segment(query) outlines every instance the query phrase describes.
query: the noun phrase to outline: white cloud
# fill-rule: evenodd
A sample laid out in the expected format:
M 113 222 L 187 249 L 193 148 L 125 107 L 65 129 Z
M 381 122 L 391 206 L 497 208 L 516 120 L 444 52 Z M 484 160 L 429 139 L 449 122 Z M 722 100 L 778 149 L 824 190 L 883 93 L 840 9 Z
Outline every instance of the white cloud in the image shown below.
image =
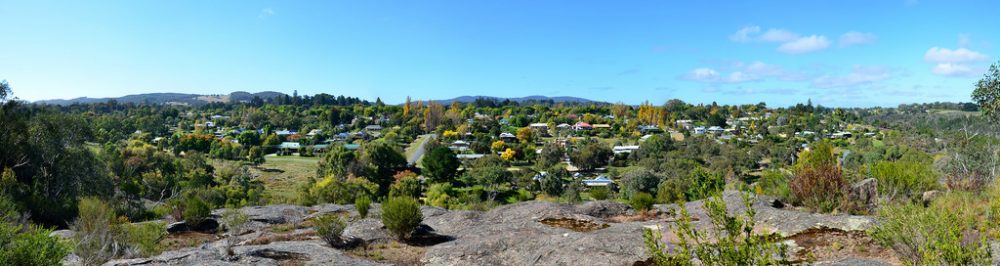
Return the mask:
M 939 63 L 932 69 L 932 73 L 937 75 L 948 76 L 970 76 L 975 73 L 972 68 L 968 66 L 963 64 L 951 63 Z
M 274 11 L 272 8 L 269 7 L 267 8 L 262 9 L 258 17 L 259 18 L 263 18 L 273 16 L 275 12 Z
M 882 67 L 877 67 L 855 66 L 850 73 L 843 75 L 831 75 L 829 74 L 821 76 L 812 81 L 812 87 L 821 88 L 827 88 L 850 87 L 868 84 L 885 80 L 891 78 L 891 72 L 889 69 Z
M 850 31 L 841 35 L 839 42 L 841 47 L 856 45 L 866 44 L 875 42 L 878 38 L 873 34 L 854 31 Z
M 760 26 L 745 26 L 739 30 L 735 33 L 734 33 L 729 36 L 730 40 L 738 42 L 747 42 L 752 40 L 751 34 L 752 35 L 760 32 Z
M 952 63 L 975 62 L 987 60 L 987 56 L 981 53 L 964 48 L 960 48 L 953 50 L 945 48 L 932 47 L 925 53 L 924 57 L 925 61 L 935 63 Z
M 778 51 L 789 54 L 799 54 L 812 52 L 826 49 L 830 43 L 825 36 L 819 35 L 813 35 L 804 37 L 785 43 L 778 47 Z
M 697 68 L 686 74 L 682 76 L 682 79 L 705 82 L 715 82 L 719 79 L 719 74 L 716 70 L 709 68 Z
M 793 32 L 788 31 L 783 29 L 774 29 L 772 28 L 767 31 L 759 36 L 759 40 L 766 42 L 787 42 L 795 40 L 799 38 L 799 35 Z
M 715 69 L 704 67 L 694 69 L 678 78 L 693 81 L 718 84 L 727 83 L 740 83 L 758 81 L 773 78 L 785 81 L 799 81 L 807 79 L 807 75 L 805 73 L 793 71 L 788 71 L 779 66 L 768 64 L 759 61 L 755 61 L 750 63 L 736 62 L 730 65 L 724 67 L 725 73 Z

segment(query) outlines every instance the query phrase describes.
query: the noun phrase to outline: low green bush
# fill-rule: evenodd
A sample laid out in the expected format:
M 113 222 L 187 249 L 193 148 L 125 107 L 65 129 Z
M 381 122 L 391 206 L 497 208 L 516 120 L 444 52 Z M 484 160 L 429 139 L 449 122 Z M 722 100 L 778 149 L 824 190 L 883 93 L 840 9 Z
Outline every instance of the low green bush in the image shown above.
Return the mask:
M 315 218 L 313 221 L 314 228 L 322 239 L 332 247 L 339 247 L 343 246 L 345 242 L 342 236 L 343 232 L 346 228 L 346 224 L 341 216 L 334 214 L 326 214 Z
M 404 197 L 395 197 L 389 199 L 382 204 L 382 212 L 381 219 L 385 227 L 394 235 L 401 240 L 408 238 L 421 222 L 423 218 L 420 210 L 420 206 L 415 199 Z
M 789 185 L 787 176 L 779 170 L 768 170 L 763 172 L 762 176 L 758 179 L 757 184 L 758 193 L 762 195 L 766 195 L 778 197 L 779 199 L 786 200 L 790 200 L 792 197 L 792 193 Z
M 431 185 L 426 193 L 426 203 L 432 206 L 445 208 L 449 208 L 449 203 L 454 197 L 455 192 L 451 183 L 437 183 L 432 185 Z
M 634 209 L 640 211 L 646 211 L 652 208 L 655 202 L 654 198 L 651 194 L 644 192 L 638 192 L 633 195 L 629 202 L 630 206 Z
M 160 252 L 159 242 L 166 236 L 166 224 L 159 222 L 153 222 L 134 224 L 130 223 L 124 216 L 119 217 L 107 203 L 95 198 L 85 198 L 80 200 L 78 207 L 80 216 L 71 225 L 71 229 L 75 231 L 74 239 L 76 243 L 74 254 L 80 257 L 83 265 L 99 265 L 111 259 L 124 258 L 133 258 L 143 256 L 153 256 Z
M 659 184 L 656 194 L 657 203 L 667 204 L 680 202 L 686 200 L 685 194 L 688 189 L 688 184 L 679 178 L 668 178 Z
M 56 237 L 49 237 L 51 231 L 34 226 L 30 226 L 26 228 L 20 225 L 4 222 L 0 222 L 0 265 L 14 265 L 37 266 L 60 265 L 62 258 L 70 254 L 70 248 L 68 244 Z
M 71 250 L 69 244 L 55 237 L 49 237 L 51 231 L 35 226 L 26 227 L 17 223 L 20 218 L 16 204 L 4 195 L 0 195 L 0 265 L 19 265 L 36 266 L 59 265 L 62 259 L 69 254 Z
M 610 196 L 610 190 L 608 187 L 604 186 L 600 186 L 596 187 L 588 188 L 590 196 L 595 200 L 605 200 L 609 198 Z
M 366 195 L 364 195 L 356 198 L 354 202 L 355 207 L 358 213 L 360 218 L 364 218 L 367 217 L 371 204 L 372 203 L 370 197 Z
M 205 201 L 200 198 L 196 196 L 192 196 L 185 199 L 184 203 L 184 207 L 182 213 L 182 217 L 184 221 L 190 225 L 195 225 L 199 224 L 211 215 L 211 208 Z
M 680 208 L 680 218 L 671 228 L 672 233 L 677 236 L 678 242 L 671 247 L 666 243 L 662 242 L 663 237 L 659 228 L 652 230 L 646 228 L 643 235 L 646 247 L 656 265 L 769 265 L 790 264 L 786 259 L 787 247 L 780 243 L 779 237 L 754 233 L 755 219 L 756 212 L 753 208 L 753 197 L 748 193 L 744 193 L 743 200 L 746 209 L 743 214 L 730 215 L 727 211 L 726 202 L 718 195 L 705 200 L 704 206 L 711 220 L 711 227 L 708 232 L 694 226 L 691 215 L 686 208 Z M 700 263 L 694 263 L 695 257 Z
M 869 235 L 880 245 L 891 248 L 897 253 L 906 264 L 913 265 L 990 265 L 991 257 L 985 225 L 979 221 L 980 215 L 978 211 L 974 211 L 955 204 L 943 205 L 939 204 L 926 208 L 917 204 L 885 206 L 879 213 L 883 220 L 881 224 L 869 231 Z

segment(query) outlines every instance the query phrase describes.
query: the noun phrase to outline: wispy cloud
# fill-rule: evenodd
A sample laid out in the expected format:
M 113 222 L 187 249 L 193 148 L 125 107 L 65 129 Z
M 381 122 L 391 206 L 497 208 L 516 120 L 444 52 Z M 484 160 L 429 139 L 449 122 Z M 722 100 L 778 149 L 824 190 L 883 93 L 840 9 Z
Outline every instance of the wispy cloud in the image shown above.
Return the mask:
M 729 39 L 735 42 L 746 43 L 752 42 L 767 43 L 778 43 L 777 51 L 788 54 L 804 54 L 824 50 L 830 47 L 833 42 L 827 36 L 819 34 L 801 35 L 795 32 L 789 30 L 778 28 L 770 28 L 765 31 L 759 26 L 754 25 L 742 27 L 734 33 L 729 35 Z M 840 47 L 844 47 L 871 43 L 876 41 L 877 37 L 873 34 L 855 31 L 850 31 L 841 35 L 839 39 Z
M 789 54 L 799 54 L 812 52 L 822 50 L 828 48 L 830 44 L 829 40 L 825 36 L 819 35 L 812 35 L 805 37 L 799 38 L 793 41 L 787 42 L 778 47 L 778 51 Z
M 738 42 L 747 42 L 751 41 L 755 39 L 753 35 L 755 35 L 761 31 L 761 28 L 758 26 L 745 26 L 729 36 L 730 40 Z
M 878 38 L 873 34 L 854 31 L 850 31 L 841 35 L 839 41 L 839 45 L 842 47 L 857 45 L 867 44 L 875 42 Z
M 827 88 L 852 87 L 869 84 L 890 79 L 893 73 L 890 68 L 874 66 L 855 66 L 851 71 L 851 72 L 844 75 L 839 75 L 829 74 L 818 77 L 811 82 L 811 86 L 817 88 Z
M 784 81 L 800 81 L 809 78 L 806 73 L 799 71 L 790 71 L 776 65 L 768 64 L 759 61 L 755 61 L 750 63 L 735 62 L 725 67 L 729 73 L 721 73 L 721 71 L 714 68 L 704 67 L 694 69 L 678 77 L 683 80 L 695 81 L 707 83 L 740 83 L 764 80 L 773 78 Z
M 965 77 L 973 75 L 979 71 L 978 67 L 974 67 L 970 64 L 986 61 L 990 58 L 985 54 L 966 48 L 971 42 L 971 38 L 966 34 L 959 35 L 959 48 L 955 49 L 936 47 L 931 48 L 923 55 L 926 62 L 936 64 L 930 71 L 936 75 L 954 77 Z
M 932 47 L 925 53 L 924 57 L 925 61 L 935 63 L 961 63 L 982 61 L 988 59 L 988 57 L 981 53 L 965 48 L 952 49 L 936 47 Z
M 265 8 L 263 8 L 260 12 L 258 16 L 258 18 L 266 18 L 274 15 L 275 13 L 273 9 L 269 7 Z

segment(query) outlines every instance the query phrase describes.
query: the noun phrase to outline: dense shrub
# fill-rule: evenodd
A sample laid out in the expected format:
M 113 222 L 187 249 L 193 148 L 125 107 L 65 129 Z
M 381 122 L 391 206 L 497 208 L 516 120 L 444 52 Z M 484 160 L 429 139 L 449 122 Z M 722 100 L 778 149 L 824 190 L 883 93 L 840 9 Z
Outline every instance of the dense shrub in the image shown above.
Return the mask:
M 423 218 L 420 210 L 420 206 L 415 199 L 404 197 L 392 197 L 382 204 L 382 212 L 381 219 L 386 228 L 393 234 L 400 239 L 405 239 L 409 237 L 414 230 L 421 223 Z
M 401 177 L 391 186 L 390 191 L 390 197 L 404 197 L 419 198 L 423 190 L 422 185 L 415 175 L 407 175 Z
M 784 200 L 788 200 L 792 198 L 792 193 L 790 188 L 788 179 L 785 174 L 778 170 L 769 170 L 763 172 L 762 176 L 758 179 L 757 184 L 758 193 L 764 195 L 774 196 Z
M 0 222 L 0 265 L 14 265 L 37 266 L 60 265 L 62 259 L 70 253 L 70 249 L 68 245 L 56 237 L 49 237 L 50 231 L 34 226 L 24 227 L 21 225 L 13 224 L 6 222 Z
M 870 168 L 870 175 L 878 181 L 878 188 L 880 195 L 890 200 L 897 198 L 919 198 L 923 191 L 931 190 L 937 188 L 938 176 L 932 167 L 932 163 L 929 157 L 925 160 L 905 159 L 893 162 L 885 161 L 879 162 Z
M 660 182 L 660 178 L 650 170 L 643 168 L 637 168 L 623 174 L 620 180 L 623 194 L 626 198 L 631 198 L 634 194 L 642 192 L 649 193 L 655 193 Z
M 21 218 L 14 203 L 7 196 L 0 195 L 0 265 L 14 265 L 43 266 L 60 264 L 61 259 L 70 253 L 70 246 L 56 237 L 49 237 L 51 231 L 35 226 L 25 227 L 19 223 Z
M 788 264 L 785 258 L 786 246 L 780 243 L 780 239 L 776 237 L 756 234 L 754 230 L 756 213 L 753 207 L 753 197 L 747 193 L 743 196 L 745 210 L 742 215 L 730 215 L 727 211 L 726 203 L 720 195 L 705 200 L 704 206 L 711 220 L 710 232 L 705 232 L 694 227 L 691 216 L 685 208 L 681 208 L 680 218 L 671 228 L 672 233 L 677 236 L 679 241 L 672 248 L 668 248 L 669 244 L 661 242 L 663 238 L 662 234 L 658 228 L 654 230 L 648 229 L 644 230 L 644 241 L 648 251 L 657 265 L 767 265 Z M 696 257 L 700 264 L 693 263 Z
M 328 176 L 320 180 L 311 183 L 300 188 L 299 203 L 303 205 L 309 205 L 325 203 L 348 204 L 353 203 L 357 197 L 375 195 L 379 188 L 378 185 L 363 178 L 354 178 L 344 179 L 332 176 Z
M 634 209 L 640 211 L 645 211 L 651 209 L 655 201 L 654 197 L 650 194 L 645 192 L 640 192 L 633 194 L 629 202 L 630 206 Z
M 796 203 L 809 207 L 821 212 L 830 212 L 845 205 L 847 190 L 849 185 L 834 155 L 832 145 L 826 141 L 821 141 L 813 144 L 812 150 L 802 152 L 799 157 L 799 161 L 796 165 L 796 176 L 790 180 L 789 187 Z
M 657 190 L 656 195 L 657 202 L 665 204 L 674 203 L 685 201 L 686 198 L 685 193 L 687 192 L 689 184 L 680 178 L 669 178 L 661 182 Z
M 687 200 L 695 200 L 709 197 L 710 196 L 722 191 L 725 186 L 725 178 L 720 174 L 698 166 L 687 178 L 688 188 L 685 194 Z
M 360 218 L 364 218 L 367 217 L 371 204 L 372 203 L 370 197 L 366 195 L 363 195 L 356 198 L 354 204 Z
M 203 200 L 199 197 L 195 196 L 191 196 L 184 200 L 182 215 L 183 220 L 190 225 L 195 225 L 199 224 L 211 215 L 211 207 Z
M 915 204 L 885 207 L 879 213 L 885 220 L 877 227 L 872 229 L 869 233 L 875 241 L 883 246 L 891 248 L 897 253 L 906 264 L 915 265 L 987 265 L 991 263 L 990 249 L 984 229 L 977 221 L 977 213 L 969 213 L 968 209 L 950 205 L 946 206 L 940 205 L 928 208 Z
M 76 244 L 74 253 L 80 257 L 83 264 L 88 265 L 101 264 L 110 259 L 123 258 L 130 258 L 155 255 L 159 252 L 159 242 L 166 234 L 166 224 L 158 222 L 132 224 L 123 217 L 118 217 L 107 203 L 94 198 L 86 198 L 81 200 L 79 205 L 80 215 L 70 228 L 77 232 L 74 237 Z
M 453 195 L 455 195 L 455 192 L 450 183 L 438 183 L 430 186 L 426 194 L 426 203 L 432 206 L 447 208 L 449 207 L 449 202 L 453 199 Z
M 343 232 L 346 228 L 346 224 L 341 216 L 334 214 L 327 214 L 316 217 L 313 221 L 314 228 L 321 239 L 322 239 L 332 247 L 342 247 L 346 242 L 342 236 Z
M 597 187 L 592 187 L 588 189 L 590 196 L 595 200 L 605 200 L 609 198 L 610 196 L 610 190 L 608 187 L 604 186 L 599 186 Z

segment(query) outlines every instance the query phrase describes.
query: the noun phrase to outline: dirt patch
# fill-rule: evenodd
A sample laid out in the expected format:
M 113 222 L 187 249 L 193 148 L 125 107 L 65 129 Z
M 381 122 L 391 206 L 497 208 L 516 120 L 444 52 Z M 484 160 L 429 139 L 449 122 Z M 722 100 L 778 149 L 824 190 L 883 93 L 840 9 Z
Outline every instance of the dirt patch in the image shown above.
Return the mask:
M 618 215 L 605 219 L 609 222 L 618 223 L 637 222 L 641 222 L 658 220 L 671 217 L 674 215 L 667 213 L 662 213 L 658 211 L 654 210 L 640 212 L 632 215 Z
M 417 246 L 413 246 L 398 242 L 393 241 L 388 243 L 382 243 L 369 245 L 365 245 L 349 250 L 346 254 L 353 257 L 398 265 L 424 265 L 419 261 L 427 251 L 427 247 Z
M 881 247 L 863 232 L 848 232 L 840 230 L 828 228 L 812 228 L 787 238 L 788 240 L 792 240 L 802 249 L 797 252 L 796 257 L 804 260 L 808 259 L 818 261 L 827 261 L 850 257 L 857 258 L 864 258 L 882 261 L 894 265 L 901 265 L 900 261 L 895 255 L 892 250 Z
M 547 218 L 539 221 L 543 224 L 550 226 L 568 229 L 579 232 L 588 232 L 603 229 L 609 227 L 609 224 L 597 223 L 586 220 L 575 219 L 569 218 Z
M 182 248 L 198 246 L 199 245 L 217 240 L 219 238 L 214 234 L 203 233 L 201 232 L 189 231 L 187 232 L 183 232 L 172 234 L 168 234 L 165 238 L 161 240 L 159 244 L 162 250 L 168 251 L 171 250 L 177 250 Z
M 296 241 L 314 239 L 317 233 L 310 231 L 309 232 L 299 233 L 291 233 L 277 234 L 269 233 L 259 237 L 250 240 L 245 243 L 245 245 L 265 245 L 273 242 L 290 241 Z

